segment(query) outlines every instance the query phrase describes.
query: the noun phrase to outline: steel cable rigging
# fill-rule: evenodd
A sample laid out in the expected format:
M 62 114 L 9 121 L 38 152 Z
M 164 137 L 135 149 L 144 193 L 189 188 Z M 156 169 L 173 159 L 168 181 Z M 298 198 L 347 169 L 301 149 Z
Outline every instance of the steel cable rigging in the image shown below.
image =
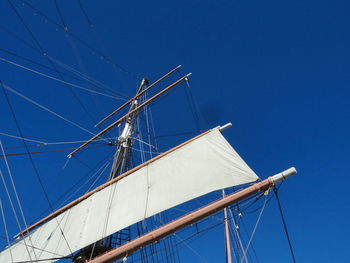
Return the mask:
M 47 202 L 52 212 L 53 211 L 54 211 L 51 203 L 49 199 L 48 194 L 45 188 L 42 180 L 40 176 L 39 171 L 31 155 L 29 153 L 29 159 L 35 173 L 40 186 Z M 7 103 L 10 109 L 11 113 L 18 131 L 21 137 L 24 137 L 23 134 L 22 130 L 20 126 L 13 107 L 10 101 L 5 88 L 2 82 L 0 82 Z M 59 223 L 56 218 L 57 224 L 67 245 L 71 253 L 72 253 L 72 251 L 64 234 Z M 29 152 L 29 149 L 25 140 L 23 140 L 23 143 L 27 152 Z

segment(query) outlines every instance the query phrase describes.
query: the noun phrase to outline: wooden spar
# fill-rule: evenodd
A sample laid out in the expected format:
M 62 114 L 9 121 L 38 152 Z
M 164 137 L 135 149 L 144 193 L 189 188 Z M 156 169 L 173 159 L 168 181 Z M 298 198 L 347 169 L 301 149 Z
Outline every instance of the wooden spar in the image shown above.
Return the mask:
M 146 166 L 178 149 L 205 135 L 209 133 L 209 132 L 213 130 L 208 130 L 184 142 L 153 158 L 143 163 L 128 171 L 113 179 L 102 185 L 87 193 L 83 195 L 79 198 L 71 202 L 65 206 L 55 211 L 49 215 L 30 226 L 23 230 L 15 236 L 16 238 L 24 235 L 35 228 L 43 224 L 53 218 L 61 214 L 89 197 L 95 193 L 100 191 L 112 184 L 120 180 L 145 166 Z
M 180 68 L 181 68 L 181 65 L 180 65 L 175 68 L 167 73 L 163 76 L 151 84 L 145 89 L 132 98 L 127 101 L 122 105 L 114 111 L 100 121 L 95 125 L 95 127 L 99 125 L 103 122 L 105 121 L 121 110 L 136 99 L 143 95 L 146 92 L 156 85 L 158 83 L 169 76 L 175 72 Z
M 227 263 L 232 263 L 231 246 L 230 241 L 229 230 L 228 221 L 227 212 L 227 208 L 224 208 L 224 214 L 225 232 L 225 237 L 226 247 Z
M 211 215 L 227 207 L 260 191 L 265 191 L 278 182 L 296 173 L 295 168 L 291 168 L 277 175 L 275 175 L 240 191 L 227 196 L 222 199 L 191 213 L 184 216 L 165 225 L 142 236 L 119 247 L 113 249 L 108 252 L 89 261 L 89 263 L 111 263 L 120 258 L 130 255 L 135 251 L 147 245 L 157 241 L 183 228 L 210 216 Z
M 71 158 L 73 154 L 74 154 L 80 150 L 105 133 L 115 126 L 117 125 L 142 108 L 163 94 L 173 88 L 178 84 L 187 79 L 191 74 L 192 73 L 189 73 L 176 81 L 146 101 L 137 107 L 132 110 L 115 122 L 110 125 L 100 132 L 81 145 L 68 155 L 68 158 Z
M 231 247 L 230 240 L 229 227 L 228 222 L 227 209 L 225 206 L 224 211 L 224 218 L 225 232 L 225 236 L 226 254 L 226 262 L 228 263 L 232 263 Z M 225 193 L 223 189 L 222 195 L 223 193 L 223 197 L 225 197 Z

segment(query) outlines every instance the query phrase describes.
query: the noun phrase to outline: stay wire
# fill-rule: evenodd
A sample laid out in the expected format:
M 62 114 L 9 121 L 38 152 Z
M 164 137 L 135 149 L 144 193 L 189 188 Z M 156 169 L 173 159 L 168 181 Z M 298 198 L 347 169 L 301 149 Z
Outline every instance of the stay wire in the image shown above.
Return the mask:
M 72 185 L 54 201 L 53 200 L 53 204 L 57 207 L 61 207 L 62 206 L 68 202 L 77 186 L 82 184 L 84 179 L 89 176 L 89 178 L 93 178 L 100 170 L 102 168 L 99 168 L 96 172 L 95 170 L 107 159 L 111 157 L 111 153 L 107 153 L 109 154 L 106 156 L 95 165 L 88 173 L 84 174 Z M 37 221 L 42 217 L 48 212 L 48 209 L 45 209 L 40 215 L 33 220 L 32 224 L 36 221 Z M 58 174 L 56 177 L 61 175 L 63 171 L 63 168 Z M 89 179 L 84 183 L 85 185 L 89 180 Z
M 17 17 L 25 28 L 30 35 L 32 39 L 36 44 L 38 46 L 42 53 L 43 54 L 45 53 L 42 48 L 39 42 L 35 36 L 34 35 L 32 31 L 28 26 L 13 4 L 12 4 L 11 0 L 7 0 L 8 4 L 9 2 L 10 7 L 16 15 Z
M 9 249 L 11 260 L 13 263 L 13 259 L 12 250 L 10 244 L 9 234 L 8 232 L 6 220 L 3 207 L 2 202 L 1 195 L 0 197 L 0 209 L 5 232 L 7 243 Z
M 55 71 L 55 70 L 48 66 L 41 63 L 35 61 L 31 59 L 15 53 L 11 51 L 7 50 L 3 48 L 0 48 L 0 51 L 7 54 L 23 60 L 31 63 L 35 65 L 46 69 L 51 71 Z M 66 76 L 79 81 L 81 81 L 83 80 L 79 78 L 61 71 L 60 72 L 60 73 Z
M 40 104 L 32 99 L 15 90 L 11 88 L 0 80 L 0 84 L 3 89 L 3 90 L 7 90 L 18 96 L 27 101 L 48 112 L 65 121 L 88 133 L 93 136 L 96 135 L 92 132 L 91 132 L 85 128 L 61 115 Z M 103 139 L 107 142 L 109 142 L 107 139 Z
M 194 122 L 195 120 L 197 130 L 199 131 L 201 130 L 200 123 L 200 116 L 201 114 L 193 95 L 190 84 L 189 79 L 185 79 L 185 91 L 187 98 L 193 116 Z M 180 68 L 178 72 L 179 75 L 181 75 L 182 69 Z
M 7 33 L 20 42 L 33 50 L 37 52 L 39 51 L 40 52 L 37 48 L 32 45 L 20 37 L 12 31 L 6 27 L 0 24 L 0 29 L 5 32 Z
M 243 257 L 242 257 L 240 262 L 242 263 L 244 259 L 247 259 L 247 253 L 250 246 L 252 242 L 252 240 L 259 224 L 262 217 L 262 215 L 265 209 L 268 200 L 268 196 L 267 194 L 264 203 L 262 207 L 259 215 L 253 230 L 251 234 L 250 238 L 246 247 L 244 251 Z
M 110 53 L 103 42 L 103 40 L 100 33 L 97 30 L 91 19 L 88 15 L 80 0 L 78 0 L 78 4 L 88 24 L 90 29 L 94 35 L 97 40 L 98 43 L 102 49 L 106 54 L 106 56 L 110 58 L 112 57 L 110 54 Z M 137 76 L 136 77 L 139 81 L 140 77 Z M 111 65 L 114 67 L 116 66 Z
M 278 188 L 274 187 L 274 192 L 277 202 L 279 210 L 283 224 L 284 229 L 287 239 L 288 243 L 292 258 L 294 263 L 296 263 L 296 260 L 294 252 L 291 241 L 288 230 L 284 215 L 282 209 L 278 193 Z
M 68 82 L 61 77 L 62 78 L 56 78 L 52 76 L 45 73 L 40 72 L 31 68 L 21 65 L 13 61 L 0 57 L 0 61 L 2 61 L 12 65 L 28 71 L 39 75 L 47 78 L 64 84 L 68 87 L 69 85 L 69 88 L 72 87 L 87 91 L 92 93 L 107 97 L 115 99 L 122 99 L 117 97 L 99 92 L 88 88 L 83 87 L 79 85 L 69 82 Z M 60 71 L 56 71 L 56 73 L 58 72 Z M 60 72 L 60 76 L 62 76 L 61 74 Z
M 48 195 L 41 178 L 37 167 L 32 156 L 32 155 L 29 154 L 28 156 L 39 183 L 40 186 L 42 190 L 50 208 L 52 212 L 54 211 L 51 203 L 49 199 Z M 1 87 L 2 85 L 6 101 L 9 107 L 14 120 L 18 131 L 21 137 L 24 137 L 23 134 L 22 130 L 17 119 L 16 115 L 8 96 L 3 84 L 0 81 Z M 56 218 L 57 224 L 66 243 L 71 254 L 72 253 L 73 253 L 65 236 L 58 221 Z M 23 142 L 26 152 L 30 153 L 29 152 L 29 148 L 26 141 L 24 139 Z
M 87 22 L 91 28 L 95 26 L 93 24 L 86 12 L 81 2 L 81 0 L 78 0 L 78 4 L 84 16 L 87 21 Z
M 89 76 L 87 76 L 75 69 L 69 66 L 47 54 L 43 54 L 38 50 L 22 39 L 21 39 L 16 35 L 12 32 L 8 30 L 3 30 L 10 34 L 23 43 L 31 48 L 36 52 L 42 56 L 49 59 L 66 70 L 71 72 L 77 76 L 74 76 L 65 72 L 59 71 L 58 69 L 56 70 L 48 66 L 13 52 L 4 48 L 0 48 L 0 51 L 7 54 L 31 63 L 38 66 L 57 73 L 58 72 L 63 75 L 75 80 L 80 81 L 84 81 L 95 87 L 109 92 L 120 97 L 120 99 L 127 100 L 128 98 L 127 96 L 110 88 L 104 84 L 96 80 Z M 4 29 L 2 25 L 0 25 L 0 29 Z M 117 96 L 113 98 L 119 99 Z
M 46 19 L 47 21 L 60 28 L 70 35 L 84 46 L 92 51 L 97 54 L 107 62 L 113 66 L 114 68 L 118 68 L 119 70 L 132 77 L 136 79 L 141 79 L 141 77 L 140 77 L 128 70 L 123 67 L 119 64 L 115 63 L 110 57 L 108 57 L 104 54 L 80 38 L 79 37 L 68 30 L 66 32 L 64 29 L 64 27 L 45 14 L 37 8 L 32 5 L 26 1 L 24 0 L 18 0 L 20 1 L 28 7 Z
M 20 210 L 20 213 L 25 226 L 27 229 L 27 223 L 25 218 L 24 213 L 20 199 L 18 193 L 14 180 L 12 175 L 8 161 L 6 157 L 6 155 L 1 139 L 0 141 L 0 145 L 2 154 L 4 157 L 4 159 L 7 171 L 11 182 L 12 188 L 16 198 L 17 204 Z
M 12 263 L 31 263 L 44 262 L 53 260 L 57 261 L 56 260 L 68 259 L 72 259 L 72 256 L 67 256 L 63 257 L 57 257 L 51 258 L 41 259 L 33 261 L 34 260 L 24 261 L 18 261 Z
M 231 216 L 233 226 L 234 230 L 234 234 L 236 238 L 233 238 L 233 240 L 236 240 L 237 244 L 237 249 L 237 253 L 234 254 L 240 255 L 240 253 L 238 251 L 242 250 L 243 254 L 244 253 L 244 249 L 241 237 L 239 232 L 237 228 L 238 224 L 237 224 L 236 220 L 232 211 L 232 208 L 231 210 L 229 206 L 228 209 L 228 210 Z
M 67 31 L 68 29 L 66 24 L 63 18 L 63 15 L 58 5 L 57 0 L 54 0 L 55 6 L 58 14 L 63 26 L 64 30 Z
M 11 138 L 17 139 L 24 140 L 32 142 L 38 143 L 38 145 L 44 145 L 45 143 L 45 142 L 37 140 L 26 138 L 21 137 L 14 135 L 2 132 L 0 132 L 0 136 L 1 135 Z M 1 84 L 1 80 L 0 82 Z
M 39 154 L 46 153 L 58 152 L 65 151 L 70 151 L 76 149 L 76 147 L 72 148 L 55 149 L 42 151 L 26 152 L 14 153 L 0 154 L 0 157 L 20 156 L 27 155 Z M 101 145 L 97 145 L 94 147 L 103 146 Z M 91 146 L 90 148 L 92 148 Z
M 58 70 L 55 64 L 48 58 L 47 57 L 47 53 L 36 37 L 33 32 L 26 23 L 15 7 L 11 2 L 11 0 L 7 0 L 11 7 L 11 8 L 15 13 L 18 18 L 29 33 L 36 44 L 42 53 L 44 55 L 51 65 L 55 70 L 62 82 L 66 82 L 63 77 Z M 73 97 L 75 98 L 83 110 L 92 121 L 94 123 L 96 123 L 94 119 L 90 113 L 79 98 L 75 93 L 70 86 L 66 84 Z
M 130 98 L 126 95 L 125 95 L 118 91 L 114 90 L 106 85 L 106 84 L 99 82 L 101 81 L 96 80 L 89 76 L 77 70 L 53 57 L 47 54 L 47 58 L 48 58 L 54 62 L 56 64 L 68 71 L 78 76 L 83 80 L 88 82 L 92 85 L 96 87 L 111 93 L 120 97 L 117 99 L 121 99 L 126 101 Z M 72 75 L 67 75 L 70 76 Z
M 4 186 L 7 197 L 9 200 L 10 205 L 15 218 L 17 225 L 20 233 L 22 230 L 22 228 L 17 214 L 12 200 L 10 194 L 4 177 L 0 169 L 0 177 Z M 27 240 L 23 239 L 26 251 L 30 259 L 31 260 L 32 260 L 31 253 L 30 253 L 28 248 L 29 246 L 26 241 Z M 34 256 L 37 260 L 37 257 L 35 252 L 33 249 Z M 31 239 L 30 241 L 29 239 L 30 243 L 32 243 Z M 33 244 L 32 245 L 33 247 Z

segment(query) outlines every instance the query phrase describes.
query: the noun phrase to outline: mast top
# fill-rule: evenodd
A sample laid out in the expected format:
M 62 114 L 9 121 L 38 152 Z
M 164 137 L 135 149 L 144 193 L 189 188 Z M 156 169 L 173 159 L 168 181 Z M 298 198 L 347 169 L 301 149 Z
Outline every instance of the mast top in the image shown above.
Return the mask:
M 70 153 L 67 157 L 70 158 L 77 152 L 84 148 L 85 147 L 93 141 L 117 125 L 142 108 L 151 102 L 159 97 L 166 92 L 175 87 L 180 83 L 188 80 L 188 77 L 193 73 L 188 73 L 159 92 L 149 99 L 133 109 L 125 115 L 116 121 L 88 140 L 80 146 Z M 152 85 L 152 83 L 149 87 L 138 93 L 138 95 L 134 97 L 134 99 L 139 97 L 142 94 L 148 90 Z M 109 117 L 116 113 L 116 111 L 115 111 L 105 118 Z M 134 100 L 132 99 L 129 101 L 131 102 Z

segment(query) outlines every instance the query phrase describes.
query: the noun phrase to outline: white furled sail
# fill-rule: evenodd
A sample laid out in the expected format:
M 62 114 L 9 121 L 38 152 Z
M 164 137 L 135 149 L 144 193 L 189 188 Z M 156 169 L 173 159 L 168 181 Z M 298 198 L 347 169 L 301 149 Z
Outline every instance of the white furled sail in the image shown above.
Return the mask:
M 44 260 L 39 262 L 53 262 L 57 260 L 53 259 L 66 256 L 124 228 L 151 216 L 175 206 L 213 191 L 255 181 L 259 178 L 241 158 L 221 134 L 218 127 L 201 136 L 186 143 L 158 159 L 147 164 L 105 188 L 93 194 L 87 198 L 39 227 L 22 239 L 0 253 L 0 262 L 12 262 Z

